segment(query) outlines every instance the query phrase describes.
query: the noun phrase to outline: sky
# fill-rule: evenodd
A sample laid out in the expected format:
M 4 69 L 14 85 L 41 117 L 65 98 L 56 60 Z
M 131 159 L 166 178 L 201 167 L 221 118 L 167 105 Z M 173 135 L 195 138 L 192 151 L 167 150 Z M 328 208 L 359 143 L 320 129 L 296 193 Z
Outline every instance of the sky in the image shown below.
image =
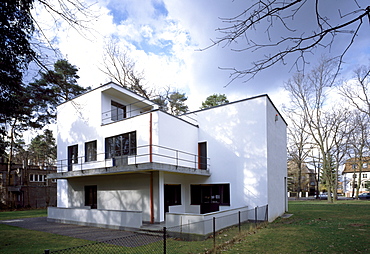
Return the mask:
M 147 86 L 159 90 L 166 87 L 171 87 L 187 95 L 187 104 L 191 111 L 197 110 L 206 97 L 215 93 L 225 94 L 230 102 L 262 94 L 268 94 L 279 110 L 289 97 L 283 88 L 284 83 L 294 74 L 293 57 L 284 64 L 279 64 L 259 74 L 251 80 L 237 79 L 230 84 L 230 71 L 221 68 L 242 68 L 269 52 L 263 51 L 249 52 L 236 52 L 231 49 L 241 49 L 245 44 L 245 40 L 239 40 L 237 45 L 218 45 L 205 50 L 214 40 L 223 35 L 215 29 L 229 25 L 220 19 L 238 16 L 248 5 L 248 1 L 236 0 L 134 0 L 84 0 L 90 7 L 91 16 L 83 24 L 86 28 L 75 30 L 63 21 L 53 19 L 46 10 L 37 6 L 34 11 L 38 21 L 50 43 L 61 52 L 63 58 L 79 68 L 79 84 L 85 87 L 90 86 L 94 88 L 111 80 L 101 71 L 105 45 L 113 37 L 120 47 L 127 49 L 131 57 L 135 62 L 138 71 L 143 71 Z M 369 21 L 364 19 L 364 26 L 356 40 L 356 44 L 348 53 L 342 73 L 347 76 L 356 67 L 362 64 L 368 65 L 370 58 Z M 333 21 L 339 20 L 341 14 L 338 10 L 351 10 L 356 1 L 342 0 L 331 0 L 320 6 L 323 14 Z M 337 34 L 338 41 L 333 47 L 315 50 L 307 59 L 313 64 L 323 53 L 333 57 L 348 44 L 348 33 Z M 300 12 L 290 24 L 299 33 L 311 32 L 314 27 L 310 26 L 310 16 L 313 10 L 309 8 Z M 250 37 L 257 41 L 267 36 L 265 28 L 253 31 Z M 276 22 L 274 29 L 270 35 L 276 38 L 284 35 L 283 28 Z M 366 0 L 356 0 L 363 7 L 367 6 Z M 81 14 L 76 12 L 77 18 Z M 333 13 L 333 4 L 336 6 Z

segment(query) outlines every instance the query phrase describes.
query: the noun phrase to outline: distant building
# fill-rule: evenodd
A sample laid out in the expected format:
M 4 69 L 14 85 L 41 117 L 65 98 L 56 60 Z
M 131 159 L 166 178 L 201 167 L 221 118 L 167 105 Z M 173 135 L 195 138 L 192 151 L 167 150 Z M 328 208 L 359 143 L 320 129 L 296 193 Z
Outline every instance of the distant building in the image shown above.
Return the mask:
M 313 169 L 309 168 L 306 163 L 302 163 L 301 174 L 301 195 L 306 195 L 306 193 L 310 196 L 314 196 L 316 193 L 317 185 L 316 174 Z M 288 190 L 290 193 L 290 197 L 294 197 L 300 194 L 297 193 L 298 187 L 299 178 L 298 173 L 298 168 L 296 164 L 293 160 L 288 160 L 287 167 L 288 165 Z
M 16 208 L 36 208 L 52 206 L 56 206 L 56 180 L 47 179 L 47 175 L 56 172 L 56 167 L 24 166 L 20 164 L 12 164 L 10 174 L 9 183 L 7 183 L 8 167 L 8 163 L 0 163 L 0 208 L 5 208 L 9 207 Z
M 355 197 L 355 190 L 358 184 L 358 179 L 361 178 L 360 188 L 359 189 L 359 193 L 368 192 L 370 187 L 370 157 L 364 157 L 361 161 L 357 158 L 350 158 L 345 162 L 344 169 L 342 173 L 343 177 L 343 187 L 344 193 L 346 197 Z

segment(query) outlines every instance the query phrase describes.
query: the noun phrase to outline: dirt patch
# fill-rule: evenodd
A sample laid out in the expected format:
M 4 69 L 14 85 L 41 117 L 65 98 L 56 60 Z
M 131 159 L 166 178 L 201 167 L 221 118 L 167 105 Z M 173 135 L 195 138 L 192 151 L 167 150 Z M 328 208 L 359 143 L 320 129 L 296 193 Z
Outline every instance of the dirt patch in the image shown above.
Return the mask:
M 366 224 L 359 224 L 353 223 L 355 224 L 349 224 L 349 226 L 356 227 L 366 226 L 364 225 Z

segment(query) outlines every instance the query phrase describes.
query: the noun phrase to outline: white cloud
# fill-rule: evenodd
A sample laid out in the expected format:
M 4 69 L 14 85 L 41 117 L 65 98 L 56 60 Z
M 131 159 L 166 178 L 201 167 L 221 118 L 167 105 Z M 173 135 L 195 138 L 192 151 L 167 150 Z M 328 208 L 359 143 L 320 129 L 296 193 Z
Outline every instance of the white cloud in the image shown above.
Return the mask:
M 99 13 L 99 17 L 89 22 L 90 30 L 82 31 L 86 35 L 87 39 L 80 34 L 63 23 L 59 23 L 55 27 L 52 19 L 43 11 L 37 10 L 40 16 L 40 24 L 45 27 L 48 38 L 58 37 L 54 43 L 71 63 L 80 68 L 80 85 L 96 87 L 101 83 L 109 81 L 99 70 L 99 66 L 103 59 L 104 45 L 108 38 L 113 36 L 119 40 L 122 45 L 128 47 L 139 71 L 143 70 L 148 84 L 157 87 L 171 86 L 187 93 L 188 99 L 188 104 L 191 110 L 198 109 L 207 96 L 216 93 L 226 94 L 230 101 L 237 100 L 256 95 L 268 93 L 278 108 L 286 96 L 281 96 L 283 83 L 294 73 L 289 73 L 291 66 L 279 65 L 268 70 L 247 83 L 237 80 L 225 88 L 224 87 L 230 80 L 229 76 L 230 71 L 220 70 L 219 67 L 243 67 L 251 62 L 258 54 L 232 52 L 229 47 L 217 46 L 204 51 L 196 51 L 211 44 L 211 40 L 222 35 L 214 30 L 225 25 L 219 18 L 226 17 L 232 17 L 240 13 L 246 6 L 245 1 L 207 1 L 191 0 L 187 1 L 177 0 L 152 1 L 122 0 L 108 0 L 100 1 L 90 0 L 96 2 L 92 7 L 94 13 Z M 351 61 L 369 58 L 369 53 L 368 39 L 361 39 L 358 49 L 367 54 L 361 54 L 356 51 L 356 57 L 352 57 Z M 256 30 L 256 35 L 262 33 Z

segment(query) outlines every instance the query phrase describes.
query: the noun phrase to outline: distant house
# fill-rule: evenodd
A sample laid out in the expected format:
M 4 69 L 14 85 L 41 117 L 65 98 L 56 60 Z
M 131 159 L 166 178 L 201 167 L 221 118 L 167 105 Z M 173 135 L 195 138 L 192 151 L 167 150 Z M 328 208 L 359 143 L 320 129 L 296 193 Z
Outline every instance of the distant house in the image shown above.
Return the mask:
M 367 192 L 370 187 L 370 157 L 364 157 L 361 161 L 357 158 L 350 158 L 345 162 L 344 169 L 342 173 L 343 178 L 343 185 L 344 193 L 346 197 L 355 197 L 355 188 L 357 188 L 358 182 L 358 178 L 362 177 L 361 178 L 361 182 L 359 190 L 359 193 Z
M 55 180 L 47 179 L 47 174 L 56 173 L 56 167 L 50 166 L 24 166 L 20 164 L 12 164 L 10 173 L 9 182 L 7 182 L 8 168 L 8 163 L 0 163 L 0 206 L 5 208 L 9 206 L 15 208 L 37 208 L 51 206 L 56 206 L 56 193 L 57 185 Z
M 48 218 L 55 221 L 108 227 L 129 228 L 139 228 L 143 222 L 173 224 L 180 216 L 192 214 L 196 215 L 251 208 L 268 205 L 268 220 L 272 221 L 287 210 L 286 123 L 266 94 L 190 113 L 177 117 L 160 110 L 156 104 L 128 90 L 113 83 L 108 83 L 58 106 L 58 120 L 57 143 L 58 168 L 57 173 L 47 176 L 57 180 L 58 188 L 58 198 L 57 207 L 48 208 Z
M 314 196 L 316 193 L 317 185 L 316 174 L 313 169 L 309 168 L 306 163 L 302 163 L 301 176 L 301 188 L 300 188 L 302 193 L 297 193 L 299 178 L 297 165 L 296 164 L 293 160 L 288 160 L 287 166 L 288 168 L 288 190 L 290 194 L 290 198 L 299 195 L 305 195 Z

